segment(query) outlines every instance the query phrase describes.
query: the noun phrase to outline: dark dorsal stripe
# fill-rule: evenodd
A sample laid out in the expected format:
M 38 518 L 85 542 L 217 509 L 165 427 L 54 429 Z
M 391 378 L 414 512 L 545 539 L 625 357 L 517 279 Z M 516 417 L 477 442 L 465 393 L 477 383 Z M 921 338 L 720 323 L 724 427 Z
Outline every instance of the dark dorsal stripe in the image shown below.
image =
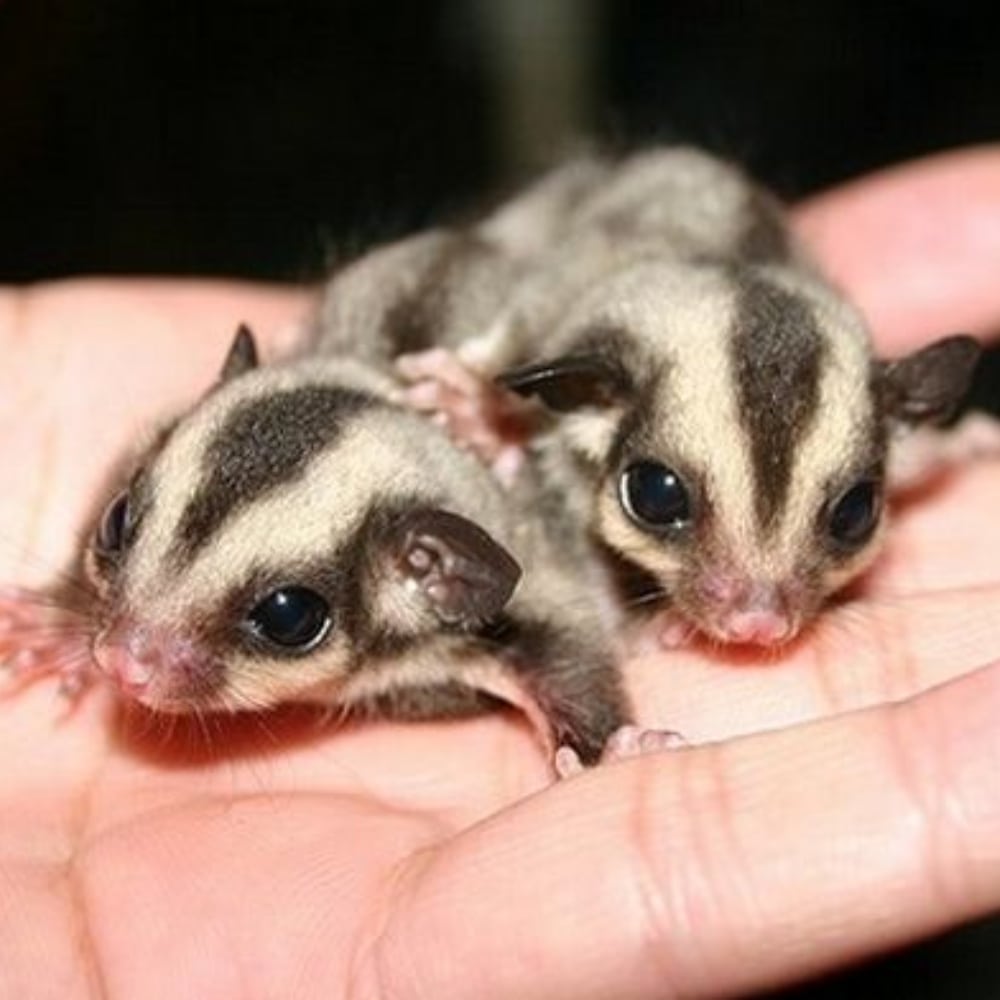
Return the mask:
M 776 286 L 751 276 L 740 276 L 731 346 L 731 361 L 743 429 L 749 444 L 754 480 L 754 506 L 758 523 L 765 533 L 774 526 L 788 494 L 796 446 L 811 425 L 817 409 L 824 342 L 811 310 L 805 301 Z
M 316 455 L 325 450 L 340 432 L 345 421 L 364 407 L 376 405 L 376 399 L 364 393 L 334 386 L 308 385 L 245 401 L 230 414 L 204 451 L 200 484 L 181 517 L 173 555 L 182 564 L 190 561 L 234 514 L 271 491 L 302 476 Z
M 439 343 L 443 330 L 447 329 L 456 294 L 467 282 L 476 280 L 476 272 L 483 267 L 501 267 L 496 250 L 472 234 L 457 232 L 448 237 L 444 244 L 425 265 L 415 286 L 409 294 L 399 297 L 386 308 L 380 339 L 388 346 L 390 357 L 426 349 Z

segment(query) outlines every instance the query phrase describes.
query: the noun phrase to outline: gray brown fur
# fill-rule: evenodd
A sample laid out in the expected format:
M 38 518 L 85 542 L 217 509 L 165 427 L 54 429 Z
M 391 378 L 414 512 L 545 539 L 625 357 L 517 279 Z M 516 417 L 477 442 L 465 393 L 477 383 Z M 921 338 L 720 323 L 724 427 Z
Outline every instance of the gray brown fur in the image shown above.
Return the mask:
M 424 233 L 376 249 L 333 275 L 324 287 L 309 322 L 308 340 L 310 353 L 348 355 L 387 370 L 399 355 L 436 346 L 456 346 L 472 333 L 483 328 L 497 314 L 521 274 L 518 262 L 492 240 L 477 232 L 440 229 Z

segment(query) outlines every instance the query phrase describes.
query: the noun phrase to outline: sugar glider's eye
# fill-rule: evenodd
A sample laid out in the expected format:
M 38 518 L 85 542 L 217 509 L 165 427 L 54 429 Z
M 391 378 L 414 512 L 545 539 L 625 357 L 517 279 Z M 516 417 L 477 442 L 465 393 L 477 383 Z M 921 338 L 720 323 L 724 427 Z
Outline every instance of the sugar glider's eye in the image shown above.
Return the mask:
M 693 513 L 689 492 L 683 481 L 675 471 L 659 463 L 645 461 L 631 465 L 622 474 L 619 481 L 619 495 L 621 504 L 629 517 L 642 528 L 658 531 L 674 531 L 686 528 L 691 524 Z
M 314 591 L 303 587 L 289 586 L 275 590 L 255 606 L 248 617 L 248 621 L 255 634 L 278 646 L 298 652 L 305 652 L 317 646 L 327 634 L 331 624 L 330 608 L 325 599 Z
M 106 508 L 99 523 L 96 535 L 96 546 L 102 554 L 112 556 L 120 554 L 125 547 L 130 526 L 130 515 L 129 496 L 126 490 L 115 496 Z
M 827 527 L 831 539 L 842 549 L 856 549 L 865 544 L 872 536 L 878 523 L 880 512 L 880 492 L 876 481 L 868 479 L 859 482 L 848 489 L 830 508 Z

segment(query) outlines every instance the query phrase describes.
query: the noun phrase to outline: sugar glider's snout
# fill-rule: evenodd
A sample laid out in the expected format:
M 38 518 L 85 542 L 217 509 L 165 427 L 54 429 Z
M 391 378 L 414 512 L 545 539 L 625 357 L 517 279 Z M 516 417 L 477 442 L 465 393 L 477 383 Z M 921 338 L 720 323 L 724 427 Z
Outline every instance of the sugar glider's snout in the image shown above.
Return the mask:
M 153 626 L 134 618 L 121 618 L 98 634 L 93 645 L 93 656 L 98 669 L 127 698 L 161 711 L 182 711 L 201 703 L 206 705 L 223 684 L 226 666 L 205 649 L 197 639 L 177 629 Z
M 133 610 L 124 599 L 129 555 L 137 528 L 137 491 L 134 486 L 116 494 L 107 505 L 98 523 L 89 551 L 89 574 L 100 597 L 100 619 L 91 647 L 92 659 L 97 669 L 125 698 L 162 711 L 183 711 L 197 704 L 207 704 L 225 681 L 225 666 L 194 629 L 154 619 L 141 611 Z
M 799 589 L 791 582 L 749 579 L 741 575 L 707 571 L 700 577 L 695 594 L 685 594 L 689 606 L 693 604 L 694 618 L 703 624 L 703 630 L 713 637 L 725 642 L 766 646 L 779 645 L 791 639 L 801 627 L 802 616 L 797 607 L 796 595 Z
M 882 513 L 882 483 L 876 476 L 866 475 L 821 507 L 816 518 L 812 537 L 804 537 L 798 545 L 802 555 L 793 561 L 786 571 L 768 575 L 732 569 L 710 563 L 697 575 L 696 594 L 686 593 L 696 619 L 705 623 L 708 634 L 725 642 L 763 646 L 779 646 L 794 639 L 813 616 L 829 593 L 840 585 L 845 570 L 854 575 L 870 557 L 869 549 L 880 528 Z
M 226 608 L 214 623 L 199 622 L 197 615 L 185 616 L 184 620 L 158 622 L 126 608 L 114 607 L 110 622 L 97 633 L 91 650 L 97 668 L 126 698 L 160 711 L 181 712 L 199 707 L 210 707 L 219 696 L 224 700 L 226 686 L 233 683 L 228 664 L 234 655 L 252 649 L 262 654 L 268 648 L 291 659 L 319 650 L 335 626 L 333 610 L 326 596 L 306 586 L 290 585 L 277 587 L 246 608 Z
M 648 560 L 655 565 L 664 588 L 671 594 L 673 606 L 708 636 L 722 642 L 770 646 L 787 642 L 801 627 L 804 589 L 796 581 L 764 577 L 741 565 L 734 552 L 720 552 L 718 546 L 703 544 L 712 532 L 710 501 L 691 479 L 661 462 L 645 460 L 629 464 L 618 477 L 618 498 L 623 514 L 641 533 Z

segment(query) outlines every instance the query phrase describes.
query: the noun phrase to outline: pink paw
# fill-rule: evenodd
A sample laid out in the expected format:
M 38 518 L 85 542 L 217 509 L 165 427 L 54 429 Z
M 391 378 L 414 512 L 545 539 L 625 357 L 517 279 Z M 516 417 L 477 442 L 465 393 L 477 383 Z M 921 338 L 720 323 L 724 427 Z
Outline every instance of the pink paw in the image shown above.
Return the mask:
M 672 731 L 647 729 L 634 725 L 625 725 L 618 729 L 609 737 L 600 760 L 601 764 L 611 763 L 650 753 L 683 748 L 688 745 L 680 734 Z M 578 755 L 572 748 L 564 745 L 557 749 L 554 760 L 554 766 L 559 779 L 566 779 L 582 772 L 585 768 Z
M 58 676 L 60 694 L 72 702 L 76 701 L 90 685 L 95 675 L 89 645 L 89 628 L 82 618 L 60 606 L 45 595 L 14 588 L 1 588 L 0 593 L 0 666 L 11 680 L 10 688 L 15 692 L 39 679 L 49 676 Z
M 486 380 L 458 359 L 455 353 L 444 348 L 433 348 L 425 351 L 402 355 L 396 359 L 396 367 L 400 376 L 408 382 L 415 383 L 428 381 L 438 383 L 452 392 L 474 398 L 480 393 Z
M 666 650 L 674 650 L 685 646 L 695 634 L 697 628 L 676 610 L 668 609 L 658 613 L 651 619 L 644 622 L 635 629 L 628 644 L 632 653 L 639 656 L 650 655 Z
M 670 750 L 676 750 L 686 747 L 687 743 L 681 734 L 668 730 L 647 729 L 634 725 L 626 725 L 617 730 L 608 740 L 602 756 L 602 762 L 613 762 L 647 754 Z
M 436 422 L 440 423 L 457 443 L 469 449 L 491 466 L 501 480 L 509 482 L 517 472 L 523 459 L 523 445 L 530 433 L 530 407 L 516 396 L 499 387 L 464 364 L 450 351 L 440 348 L 402 356 L 396 360 L 397 373 L 408 384 L 401 394 L 402 401 L 416 410 L 434 414 Z

